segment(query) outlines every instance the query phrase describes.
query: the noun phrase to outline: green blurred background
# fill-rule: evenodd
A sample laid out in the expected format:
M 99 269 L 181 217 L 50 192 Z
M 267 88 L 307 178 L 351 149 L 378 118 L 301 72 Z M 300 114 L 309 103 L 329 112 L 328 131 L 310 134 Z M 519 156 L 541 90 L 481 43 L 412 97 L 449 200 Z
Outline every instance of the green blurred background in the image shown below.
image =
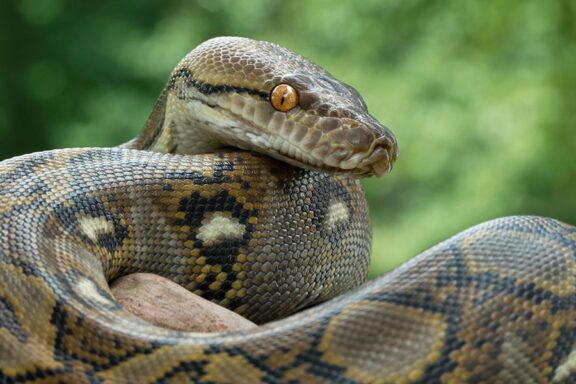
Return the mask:
M 132 138 L 143 124 L 171 69 L 187 51 L 206 39 L 220 35 L 237 35 L 277 42 L 308 57 L 360 91 L 373 114 L 396 133 L 401 153 L 393 173 L 382 179 L 365 181 L 374 223 L 374 253 L 372 276 L 380 274 L 457 231 L 491 218 L 514 214 L 548 215 L 576 225 L 576 1 L 498 0 L 489 2 L 448 0 L 359 1 L 177 0 L 86 2 L 67 0 L 13 0 L 0 4 L 0 159 L 43 149 L 79 146 L 112 146 Z

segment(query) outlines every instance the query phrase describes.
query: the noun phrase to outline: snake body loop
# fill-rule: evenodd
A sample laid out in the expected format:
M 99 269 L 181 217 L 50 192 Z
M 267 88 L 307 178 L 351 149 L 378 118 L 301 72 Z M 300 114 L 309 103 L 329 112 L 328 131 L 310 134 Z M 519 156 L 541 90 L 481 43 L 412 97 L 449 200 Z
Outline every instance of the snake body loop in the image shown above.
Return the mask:
M 432 248 L 387 275 L 359 287 L 365 280 L 370 255 L 370 224 L 366 202 L 356 176 L 381 175 L 390 170 L 398 153 L 393 134 L 369 115 L 359 94 L 304 58 L 274 44 L 238 38 L 214 38 L 196 48 L 175 68 L 144 129 L 135 139 L 118 148 L 66 149 L 25 155 L 0 163 L 0 383 L 28 382 L 47 383 L 287 382 L 378 383 L 572 383 L 576 381 L 576 228 L 549 218 L 509 217 L 478 225 Z M 190 290 L 264 324 L 254 330 L 215 335 L 189 334 L 156 327 L 125 312 L 112 297 L 107 282 L 132 272 L 150 272 L 166 276 Z

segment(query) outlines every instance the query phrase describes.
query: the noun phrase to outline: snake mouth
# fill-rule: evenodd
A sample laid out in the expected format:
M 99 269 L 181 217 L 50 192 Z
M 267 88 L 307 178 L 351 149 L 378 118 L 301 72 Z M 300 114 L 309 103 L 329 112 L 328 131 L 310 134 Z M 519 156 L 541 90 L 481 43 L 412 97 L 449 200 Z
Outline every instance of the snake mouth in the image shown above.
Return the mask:
M 383 137 L 375 141 L 368 155 L 364 154 L 366 153 L 353 155 L 346 161 L 339 162 L 334 165 L 325 161 L 331 156 L 328 156 L 323 159 L 318 159 L 303 150 L 295 144 L 285 141 L 278 148 L 272 147 L 265 150 L 247 148 L 263 153 L 294 166 L 310 170 L 340 174 L 348 174 L 360 177 L 380 177 L 391 171 L 397 158 L 397 147 L 395 141 L 387 137 Z
M 313 163 L 323 165 L 318 168 L 329 168 L 332 172 L 352 174 L 361 177 L 369 177 L 373 176 L 380 177 L 391 171 L 398 154 L 398 149 L 396 139 L 390 130 L 384 126 L 375 121 L 368 124 L 357 125 L 353 128 L 345 128 L 328 138 L 324 144 L 324 149 L 314 149 L 310 152 L 314 159 Z
M 368 148 L 360 149 L 332 142 L 309 149 L 302 143 L 296 143 L 288 139 L 256 130 L 242 134 L 237 132 L 235 146 L 267 155 L 294 166 L 305 169 L 338 174 L 348 174 L 360 177 L 369 177 L 373 176 L 380 177 L 391 171 L 396 160 L 398 151 L 396 141 L 392 134 L 385 134 L 374 140 Z M 250 122 L 243 120 L 246 125 L 254 125 Z M 242 141 L 237 139 L 243 135 Z

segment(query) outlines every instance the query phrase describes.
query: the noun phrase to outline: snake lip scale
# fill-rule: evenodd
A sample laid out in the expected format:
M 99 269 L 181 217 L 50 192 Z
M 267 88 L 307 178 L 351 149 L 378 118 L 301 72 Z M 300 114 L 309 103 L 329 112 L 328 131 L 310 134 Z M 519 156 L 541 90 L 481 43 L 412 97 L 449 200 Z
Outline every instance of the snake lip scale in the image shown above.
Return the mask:
M 63 149 L 20 156 L 0 162 L 0 383 L 40 383 L 576 383 L 576 227 L 549 218 L 522 216 L 501 218 L 474 226 L 427 250 L 385 276 L 366 283 L 371 247 L 371 228 L 368 207 L 358 177 L 383 175 L 391 169 L 399 153 L 393 133 L 370 115 L 359 93 L 305 58 L 273 43 L 224 36 L 201 43 L 176 66 L 139 135 L 120 147 Z M 194 334 L 157 327 L 124 311 L 113 297 L 108 282 L 134 272 L 148 272 L 166 277 L 195 293 L 263 325 L 252 330 L 218 334 Z

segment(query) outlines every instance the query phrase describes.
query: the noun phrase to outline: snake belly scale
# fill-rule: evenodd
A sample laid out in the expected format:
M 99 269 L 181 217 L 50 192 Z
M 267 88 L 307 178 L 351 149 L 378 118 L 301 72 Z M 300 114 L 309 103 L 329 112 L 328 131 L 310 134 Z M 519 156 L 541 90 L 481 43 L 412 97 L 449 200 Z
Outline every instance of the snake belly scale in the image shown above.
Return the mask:
M 194 49 L 174 70 L 142 132 L 133 141 L 116 148 L 63 149 L 21 156 L 0 163 L 0 383 L 157 383 L 180 382 L 215 383 L 251 382 L 356 383 L 576 383 L 576 228 L 555 220 L 536 217 L 509 217 L 481 224 L 440 243 L 389 274 L 364 284 L 369 261 L 371 236 L 367 205 L 357 177 L 383 174 L 390 170 L 398 153 L 393 133 L 370 116 L 359 94 L 304 58 L 274 44 L 239 38 L 215 38 Z M 223 334 L 190 334 L 156 327 L 125 312 L 112 297 L 107 282 L 132 272 L 151 272 L 166 276 L 186 288 L 264 325 L 253 330 Z

